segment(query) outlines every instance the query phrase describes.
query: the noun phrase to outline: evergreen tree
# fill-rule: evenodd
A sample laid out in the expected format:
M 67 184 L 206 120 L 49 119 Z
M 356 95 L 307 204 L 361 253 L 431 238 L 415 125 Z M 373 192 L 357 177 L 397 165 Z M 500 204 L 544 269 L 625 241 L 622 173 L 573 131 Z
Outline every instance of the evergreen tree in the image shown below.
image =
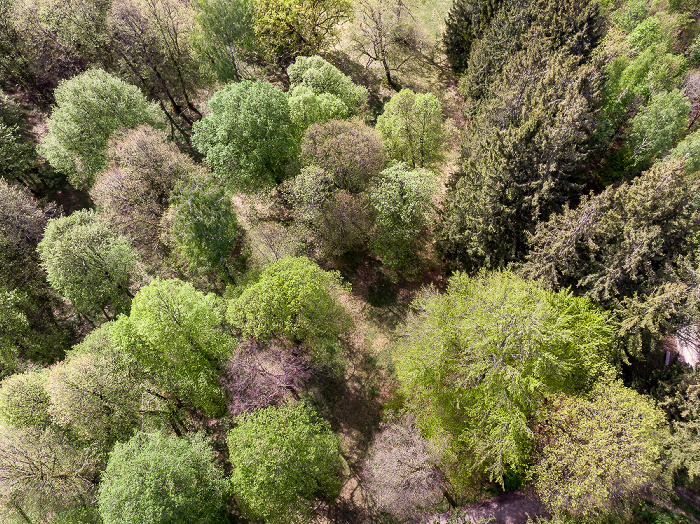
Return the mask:
M 567 202 L 577 201 L 582 185 L 581 166 L 590 151 L 590 139 L 595 121 L 594 114 L 598 104 L 600 80 L 599 70 L 593 65 L 579 66 L 577 58 L 564 54 L 547 54 L 546 45 L 536 40 L 509 63 L 494 87 L 494 98 L 485 105 L 475 119 L 471 133 L 472 139 L 464 144 L 459 170 L 453 175 L 439 229 L 439 247 L 450 266 L 474 271 L 482 267 L 497 268 L 520 259 L 527 252 L 527 238 L 539 221 L 545 220 Z
M 637 355 L 648 350 L 664 335 L 697 318 L 696 290 L 698 285 L 695 239 L 700 225 L 700 217 L 695 178 L 687 175 L 681 161 L 657 164 L 632 182 L 608 188 L 601 194 L 584 198 L 577 207 L 565 209 L 538 226 L 531 240 L 531 251 L 520 273 L 545 282 L 554 289 L 571 287 L 613 313 L 619 339 L 623 341 L 628 352 Z

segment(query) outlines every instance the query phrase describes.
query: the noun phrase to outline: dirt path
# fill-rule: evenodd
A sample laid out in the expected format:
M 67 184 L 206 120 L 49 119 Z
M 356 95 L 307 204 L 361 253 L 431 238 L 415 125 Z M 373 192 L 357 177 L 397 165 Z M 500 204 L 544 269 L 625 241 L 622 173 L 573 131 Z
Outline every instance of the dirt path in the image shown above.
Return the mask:
M 515 492 L 503 495 L 463 508 L 464 514 L 457 520 L 452 520 L 453 523 L 470 523 L 487 522 L 488 517 L 492 517 L 488 524 L 525 524 L 529 517 L 534 517 L 538 515 L 546 515 L 546 511 L 540 500 L 531 493 Z M 450 513 L 446 513 L 431 518 L 425 521 L 428 524 L 445 524 L 449 522 Z

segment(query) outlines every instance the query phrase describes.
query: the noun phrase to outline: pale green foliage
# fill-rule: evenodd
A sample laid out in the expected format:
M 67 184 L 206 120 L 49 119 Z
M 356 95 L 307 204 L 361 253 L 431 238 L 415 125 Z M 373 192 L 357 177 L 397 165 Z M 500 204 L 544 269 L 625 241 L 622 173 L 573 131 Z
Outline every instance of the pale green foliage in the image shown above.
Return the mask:
M 130 364 L 111 343 L 110 337 L 111 323 L 106 323 L 91 332 L 81 344 L 68 353 L 67 358 L 50 369 L 45 387 L 50 399 L 49 412 L 54 423 L 72 431 L 79 436 L 108 449 L 115 440 L 127 440 L 139 421 L 138 411 L 140 407 L 143 388 Z
M 443 134 L 441 105 L 438 99 L 432 93 L 416 94 L 409 89 L 403 89 L 385 105 L 383 114 L 378 117 L 376 127 L 382 137 L 386 151 L 390 159 L 407 163 L 413 167 L 426 167 L 442 159 Z
M 354 84 L 351 79 L 325 60 L 318 56 L 310 57 L 297 57 L 295 63 L 289 66 L 287 71 L 290 79 L 289 102 L 292 120 L 299 129 L 303 130 L 315 123 L 323 122 L 334 119 L 344 119 L 358 114 L 362 105 L 366 104 L 368 97 L 368 92 L 366 88 Z
M 142 124 L 157 126 L 162 125 L 158 107 L 154 104 L 150 104 L 137 87 L 130 85 L 100 69 L 92 69 L 69 80 L 63 82 L 56 88 L 54 95 L 57 105 L 47 121 L 48 132 L 39 147 L 39 151 L 55 169 L 66 174 L 73 185 L 79 189 L 87 189 L 91 187 L 98 172 L 106 166 L 104 153 L 110 134 L 121 128 L 134 128 Z
M 46 228 L 44 237 L 37 248 L 49 282 L 63 297 L 70 301 L 79 312 L 90 317 L 103 314 L 108 318 L 119 312 L 128 312 L 132 295 L 130 289 L 140 278 L 138 258 L 125 238 L 112 233 L 106 225 L 99 221 L 95 212 L 83 210 L 76 212 L 69 216 L 50 220 Z
M 314 55 L 321 51 L 336 37 L 338 24 L 348 19 L 353 7 L 349 0 L 314 0 L 310 1 L 294 0 L 258 0 L 255 4 L 255 33 L 259 44 L 269 59 L 283 67 L 289 66 L 297 55 Z
M 316 499 L 321 498 L 332 503 L 340 493 L 342 465 L 338 440 L 327 423 L 310 407 L 302 403 L 272 407 L 259 410 L 238 420 L 238 425 L 228 433 L 228 445 L 233 468 L 231 479 L 235 493 L 244 511 L 248 516 L 271 523 L 308 522 Z
M 413 304 L 417 314 L 409 317 L 399 332 L 400 338 L 393 351 L 398 375 L 410 406 L 415 410 L 420 424 L 435 436 L 446 435 L 452 440 L 453 452 L 461 467 L 487 472 L 492 479 L 501 482 L 507 470 L 522 470 L 527 464 L 535 436 L 530 426 L 530 417 L 540 407 L 546 395 L 560 391 L 579 391 L 591 387 L 598 376 L 606 372 L 610 333 L 603 316 L 587 299 L 577 298 L 566 292 L 553 293 L 545 291 L 539 283 L 520 279 L 507 271 L 471 278 L 464 274 L 452 276 L 446 294 L 427 293 Z
M 227 483 L 220 468 L 214 464 L 213 453 L 207 441 L 199 434 L 184 439 L 159 433 L 151 434 L 138 433 L 127 442 L 116 444 L 101 480 L 98 498 L 99 510 L 104 524 L 183 524 L 187 523 L 210 524 L 227 522 L 225 511 Z
M 625 387 L 619 382 L 608 383 L 602 382 L 596 386 L 588 398 L 560 397 L 552 403 L 542 421 L 542 432 L 540 436 L 544 445 L 533 471 L 537 493 L 551 510 L 577 514 L 590 515 L 611 510 L 616 502 L 638 496 L 657 482 L 661 474 L 660 447 L 667 434 L 665 418 L 662 412 L 655 408 L 651 400 Z
M 285 338 L 294 343 L 308 342 L 315 356 L 325 357 L 336 350 L 339 336 L 347 333 L 352 328 L 352 319 L 338 300 L 338 294 L 344 287 L 339 274 L 325 271 L 306 258 L 285 258 L 266 267 L 262 272 L 258 281 L 245 289 L 241 296 L 229 302 L 227 316 L 232 325 L 240 329 L 243 336 L 260 340 L 267 340 L 275 338 Z
M 50 515 L 70 505 L 81 503 L 93 497 L 99 469 L 101 465 L 99 457 L 89 447 L 80 447 L 65 433 L 52 426 L 45 428 L 33 427 L 17 429 L 4 426 L 0 428 L 0 502 L 16 511 L 18 507 L 26 514 L 33 518 L 32 522 L 47 522 Z
M 670 150 L 686 130 L 688 116 L 691 106 L 689 101 L 683 93 L 676 89 L 669 92 L 661 92 L 653 95 L 649 104 L 641 108 L 631 122 L 630 140 L 635 160 L 639 163 L 664 154 Z
M 219 414 L 222 408 L 222 394 L 217 385 L 220 362 L 227 358 L 231 350 L 229 340 L 222 331 L 223 315 L 216 296 L 199 292 L 191 284 L 176 280 L 163 280 L 157 279 L 140 290 L 133 300 L 130 317 L 120 316 L 112 328 L 114 343 L 134 357 L 140 369 L 148 375 L 154 383 L 170 394 L 213 415 Z
M 677 145 L 674 149 L 669 152 L 668 159 L 683 159 L 686 172 L 691 173 L 700 170 L 700 130 L 699 130 L 689 134 L 681 141 Z
M 205 155 L 207 163 L 221 181 L 239 188 L 258 188 L 278 183 L 288 176 L 287 163 L 298 154 L 299 136 L 292 123 L 286 96 L 279 88 L 266 82 L 245 80 L 238 83 L 232 83 L 213 95 L 209 102 L 211 113 L 193 125 L 194 134 L 192 141 L 199 151 Z
M 188 262 L 191 270 L 204 272 L 215 271 L 230 283 L 235 283 L 235 275 L 242 272 L 245 268 L 247 256 L 245 248 L 245 233 L 239 224 L 231 205 L 231 197 L 223 190 L 207 179 L 193 179 L 189 184 L 181 184 L 175 191 L 172 199 L 173 213 L 170 229 L 176 248 Z
M 410 277 L 420 270 L 419 255 L 430 235 L 430 227 L 435 221 L 437 217 L 432 201 L 437 189 L 437 181 L 433 172 L 423 169 L 410 169 L 404 164 L 398 164 L 382 172 L 369 193 L 369 199 L 376 213 L 376 231 L 371 240 L 372 249 L 390 269 Z
M 0 384 L 0 419 L 5 423 L 18 428 L 29 426 L 38 426 L 45 425 L 48 421 L 48 414 L 47 410 L 49 399 L 44 387 L 47 379 L 47 372 L 36 370 L 13 375 L 3 380 Z

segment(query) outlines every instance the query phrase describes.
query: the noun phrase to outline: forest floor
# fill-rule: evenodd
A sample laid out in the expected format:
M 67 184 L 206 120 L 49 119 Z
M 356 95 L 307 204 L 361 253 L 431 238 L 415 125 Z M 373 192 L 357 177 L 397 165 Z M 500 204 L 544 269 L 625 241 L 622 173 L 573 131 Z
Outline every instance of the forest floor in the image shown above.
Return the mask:
M 543 505 L 533 493 L 519 491 L 502 495 L 465 507 L 459 513 L 451 512 L 441 514 L 422 521 L 428 524 L 465 524 L 470 523 L 477 524 L 526 524 L 529 518 L 547 514 Z

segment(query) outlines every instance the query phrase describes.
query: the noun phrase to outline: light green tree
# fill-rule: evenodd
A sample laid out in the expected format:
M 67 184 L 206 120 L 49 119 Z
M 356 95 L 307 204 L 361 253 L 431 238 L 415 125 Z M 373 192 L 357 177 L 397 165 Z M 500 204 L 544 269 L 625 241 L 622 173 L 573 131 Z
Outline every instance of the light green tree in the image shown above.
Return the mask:
M 303 522 L 309 520 L 311 511 L 320 499 L 332 504 L 340 493 L 343 464 L 337 437 L 333 434 L 329 425 L 310 407 L 302 403 L 262 409 L 239 419 L 236 427 L 230 431 L 227 439 L 233 470 L 231 476 L 234 491 L 245 513 L 252 518 L 271 523 Z
M 683 159 L 686 172 L 693 173 L 700 170 L 700 131 L 694 131 L 686 136 L 684 139 L 679 142 L 675 148 L 670 151 L 667 158 L 670 159 Z
M 406 163 L 413 168 L 430 166 L 442 158 L 443 132 L 441 103 L 432 93 L 416 94 L 412 90 L 404 88 L 385 105 L 383 114 L 378 117 L 376 127 L 382 138 L 385 148 L 390 159 Z
M 193 125 L 194 134 L 192 141 L 196 148 L 205 155 L 207 164 L 223 183 L 240 188 L 258 188 L 276 184 L 291 174 L 287 169 L 289 161 L 297 155 L 299 146 L 299 135 L 292 123 L 286 96 L 280 89 L 266 82 L 245 80 L 238 83 L 232 83 L 213 95 L 209 102 L 211 113 Z
M 680 138 L 687 128 L 687 121 L 691 106 L 690 102 L 686 96 L 677 89 L 671 91 L 657 93 L 653 95 L 648 105 L 643 106 L 631 121 L 631 127 L 629 140 L 634 160 L 638 164 L 644 163 L 656 157 L 661 156 L 668 152 Z
M 259 340 L 286 339 L 295 344 L 308 343 L 312 354 L 322 359 L 331 357 L 337 350 L 339 337 L 347 333 L 352 328 L 352 319 L 338 300 L 338 293 L 345 289 L 339 274 L 325 271 L 306 258 L 284 258 L 264 268 L 257 282 L 247 287 L 239 297 L 229 302 L 227 314 L 230 323 L 241 331 L 242 336 Z
M 3 425 L 0 428 L 0 504 L 16 515 L 25 523 L 46 521 L 57 512 L 73 505 L 80 505 L 93 498 L 98 479 L 99 471 L 103 465 L 101 458 L 91 447 L 79 446 L 72 437 L 55 426 L 14 428 Z
M 424 248 L 427 241 L 430 237 L 430 228 L 437 217 L 432 201 L 437 189 L 437 181 L 433 173 L 424 169 L 410 169 L 404 164 L 398 164 L 382 172 L 369 193 L 369 199 L 376 213 L 376 234 L 371 237 L 371 246 L 374 253 L 378 255 L 390 270 L 408 277 L 415 276 L 420 270 L 420 250 Z
M 565 291 L 554 294 L 545 290 L 539 283 L 521 279 L 508 272 L 496 272 L 471 278 L 464 274 L 452 276 L 446 294 L 426 293 L 414 303 L 415 312 L 397 332 L 399 337 L 393 351 L 396 368 L 403 392 L 419 423 L 432 439 L 446 439 L 451 448 L 449 463 L 458 468 L 452 473 L 454 481 L 464 482 L 463 475 L 475 472 L 487 473 L 492 480 L 502 482 L 507 472 L 524 472 L 535 442 L 535 435 L 530 419 L 551 393 L 584 391 L 608 370 L 610 331 L 602 314 L 586 299 L 576 297 Z
M 184 438 L 157 433 L 151 434 L 137 433 L 129 441 L 115 445 L 101 479 L 98 497 L 100 515 L 105 524 L 182 524 L 189 523 L 214 524 L 227 522 L 226 511 L 228 484 L 220 468 L 214 462 L 213 452 L 206 440 L 199 434 Z
M 78 345 L 68 352 L 66 359 L 50 368 L 47 373 L 44 389 L 49 399 L 48 411 L 54 423 L 92 444 L 96 449 L 109 450 L 115 441 L 128 439 L 141 420 L 139 413 L 145 385 L 131 356 L 124 356 L 109 338 L 113 323 L 105 323 L 93 331 Z
M 200 52 L 212 62 L 212 66 L 219 80 L 225 82 L 230 80 L 239 81 L 243 79 L 245 75 L 243 55 L 254 47 L 255 43 L 254 23 L 255 19 L 255 2 L 251 0 L 195 0 L 191 3 L 195 10 L 195 17 L 200 28 L 195 37 L 195 44 L 200 48 Z
M 72 185 L 78 189 L 90 189 L 96 176 L 106 165 L 104 154 L 109 137 L 120 128 L 132 129 L 143 124 L 160 127 L 162 118 L 157 105 L 149 103 L 137 87 L 130 85 L 100 69 L 92 69 L 62 83 L 54 91 L 56 106 L 47 122 L 48 131 L 38 149 L 54 168 L 67 175 Z
M 4 423 L 17 428 L 33 426 L 44 426 L 49 422 L 48 411 L 49 399 L 45 389 L 48 374 L 43 370 L 33 370 L 24 373 L 14 374 L 0 382 L 0 418 Z
M 187 407 L 201 409 L 212 415 L 220 414 L 223 409 L 223 395 L 218 386 L 217 381 L 221 368 L 221 364 L 232 352 L 231 340 L 223 333 L 223 312 L 216 295 L 199 293 L 191 284 L 176 280 L 156 279 L 148 285 L 142 288 L 133 300 L 130 317 L 120 316 L 111 329 L 112 340 L 123 352 L 133 356 L 137 364 L 153 384 L 165 391 L 177 405 L 183 403 Z
M 366 88 L 354 84 L 350 78 L 319 56 L 305 57 L 299 56 L 293 64 L 288 67 L 287 71 L 290 80 L 289 99 L 290 110 L 292 121 L 300 130 L 304 130 L 314 123 L 324 122 L 334 119 L 344 119 L 358 114 L 362 105 L 366 104 L 368 97 L 368 92 Z
M 536 463 L 532 470 L 537 493 L 550 510 L 575 515 L 594 515 L 611 511 L 617 503 L 639 497 L 660 480 L 662 467 L 660 460 L 662 442 L 669 436 L 663 412 L 657 409 L 651 400 L 625 387 L 619 382 L 602 382 L 596 386 L 587 398 L 558 396 L 547 408 L 540 425 L 539 439 L 543 445 Z
M 120 312 L 128 312 L 133 293 L 131 289 L 140 279 L 139 259 L 126 239 L 111 232 L 107 226 L 99 220 L 95 212 L 82 210 L 65 217 L 50 220 L 46 228 L 45 234 L 37 249 L 50 284 L 81 313 L 89 318 L 96 318 L 100 316 L 110 319 Z

